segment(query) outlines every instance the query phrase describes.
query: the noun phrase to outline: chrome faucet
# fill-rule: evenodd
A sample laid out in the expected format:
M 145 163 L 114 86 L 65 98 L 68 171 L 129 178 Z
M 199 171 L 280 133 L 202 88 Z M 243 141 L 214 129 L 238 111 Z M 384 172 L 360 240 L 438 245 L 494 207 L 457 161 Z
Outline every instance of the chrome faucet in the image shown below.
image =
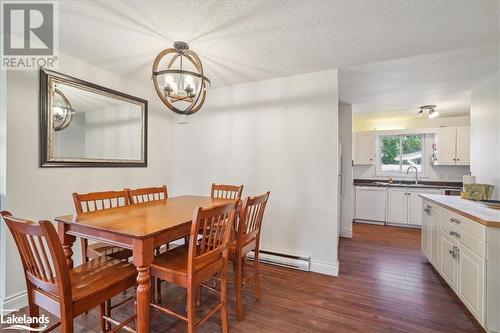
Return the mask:
M 415 184 L 418 184 L 418 170 L 416 166 L 411 166 L 407 168 L 406 174 L 408 175 L 411 168 L 412 170 L 412 167 L 415 171 Z

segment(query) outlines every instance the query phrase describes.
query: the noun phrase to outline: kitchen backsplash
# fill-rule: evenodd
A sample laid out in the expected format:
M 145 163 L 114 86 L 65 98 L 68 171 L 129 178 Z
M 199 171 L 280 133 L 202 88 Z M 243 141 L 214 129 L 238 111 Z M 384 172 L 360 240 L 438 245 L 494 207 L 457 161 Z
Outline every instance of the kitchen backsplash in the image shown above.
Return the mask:
M 429 166 L 427 172 L 425 176 L 420 176 L 418 177 L 424 180 L 449 181 L 462 181 L 463 175 L 469 174 L 470 170 L 470 166 Z M 377 176 L 375 170 L 375 165 L 355 165 L 353 168 L 353 179 L 388 179 L 388 176 Z M 414 179 L 414 173 L 412 172 L 409 176 L 404 175 L 400 177 L 391 177 L 394 179 Z

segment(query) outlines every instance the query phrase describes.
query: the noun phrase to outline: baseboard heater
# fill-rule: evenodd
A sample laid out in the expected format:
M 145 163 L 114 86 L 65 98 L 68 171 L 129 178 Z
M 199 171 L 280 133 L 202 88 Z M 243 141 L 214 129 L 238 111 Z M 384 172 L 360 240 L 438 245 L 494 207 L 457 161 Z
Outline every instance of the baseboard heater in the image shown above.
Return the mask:
M 310 271 L 310 257 L 305 257 L 273 252 L 265 250 L 259 250 L 259 262 L 283 267 L 305 271 Z M 247 259 L 253 260 L 254 256 L 254 252 L 252 251 L 247 254 Z

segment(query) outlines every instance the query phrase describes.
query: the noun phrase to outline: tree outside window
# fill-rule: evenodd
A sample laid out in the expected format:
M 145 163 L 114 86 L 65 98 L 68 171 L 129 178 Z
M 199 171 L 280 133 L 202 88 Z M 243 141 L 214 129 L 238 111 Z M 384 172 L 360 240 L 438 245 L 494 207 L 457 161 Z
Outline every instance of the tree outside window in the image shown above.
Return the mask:
M 394 136 L 380 136 L 380 171 L 388 173 L 402 173 L 406 172 L 407 168 L 411 166 L 415 166 L 419 172 L 422 172 L 422 167 L 423 153 L 422 144 L 423 140 L 422 135 L 398 135 Z

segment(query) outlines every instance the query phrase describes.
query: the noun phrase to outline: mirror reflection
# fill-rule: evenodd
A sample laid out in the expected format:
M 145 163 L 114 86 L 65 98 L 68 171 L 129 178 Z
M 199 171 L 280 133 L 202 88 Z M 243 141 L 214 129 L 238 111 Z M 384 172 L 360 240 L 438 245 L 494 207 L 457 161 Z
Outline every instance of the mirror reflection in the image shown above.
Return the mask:
M 112 159 L 129 160 L 137 160 L 141 159 L 142 125 L 142 108 L 138 105 L 121 101 L 117 99 L 83 90 L 63 83 L 55 83 L 53 91 L 52 115 L 53 129 L 53 157 L 58 158 Z

